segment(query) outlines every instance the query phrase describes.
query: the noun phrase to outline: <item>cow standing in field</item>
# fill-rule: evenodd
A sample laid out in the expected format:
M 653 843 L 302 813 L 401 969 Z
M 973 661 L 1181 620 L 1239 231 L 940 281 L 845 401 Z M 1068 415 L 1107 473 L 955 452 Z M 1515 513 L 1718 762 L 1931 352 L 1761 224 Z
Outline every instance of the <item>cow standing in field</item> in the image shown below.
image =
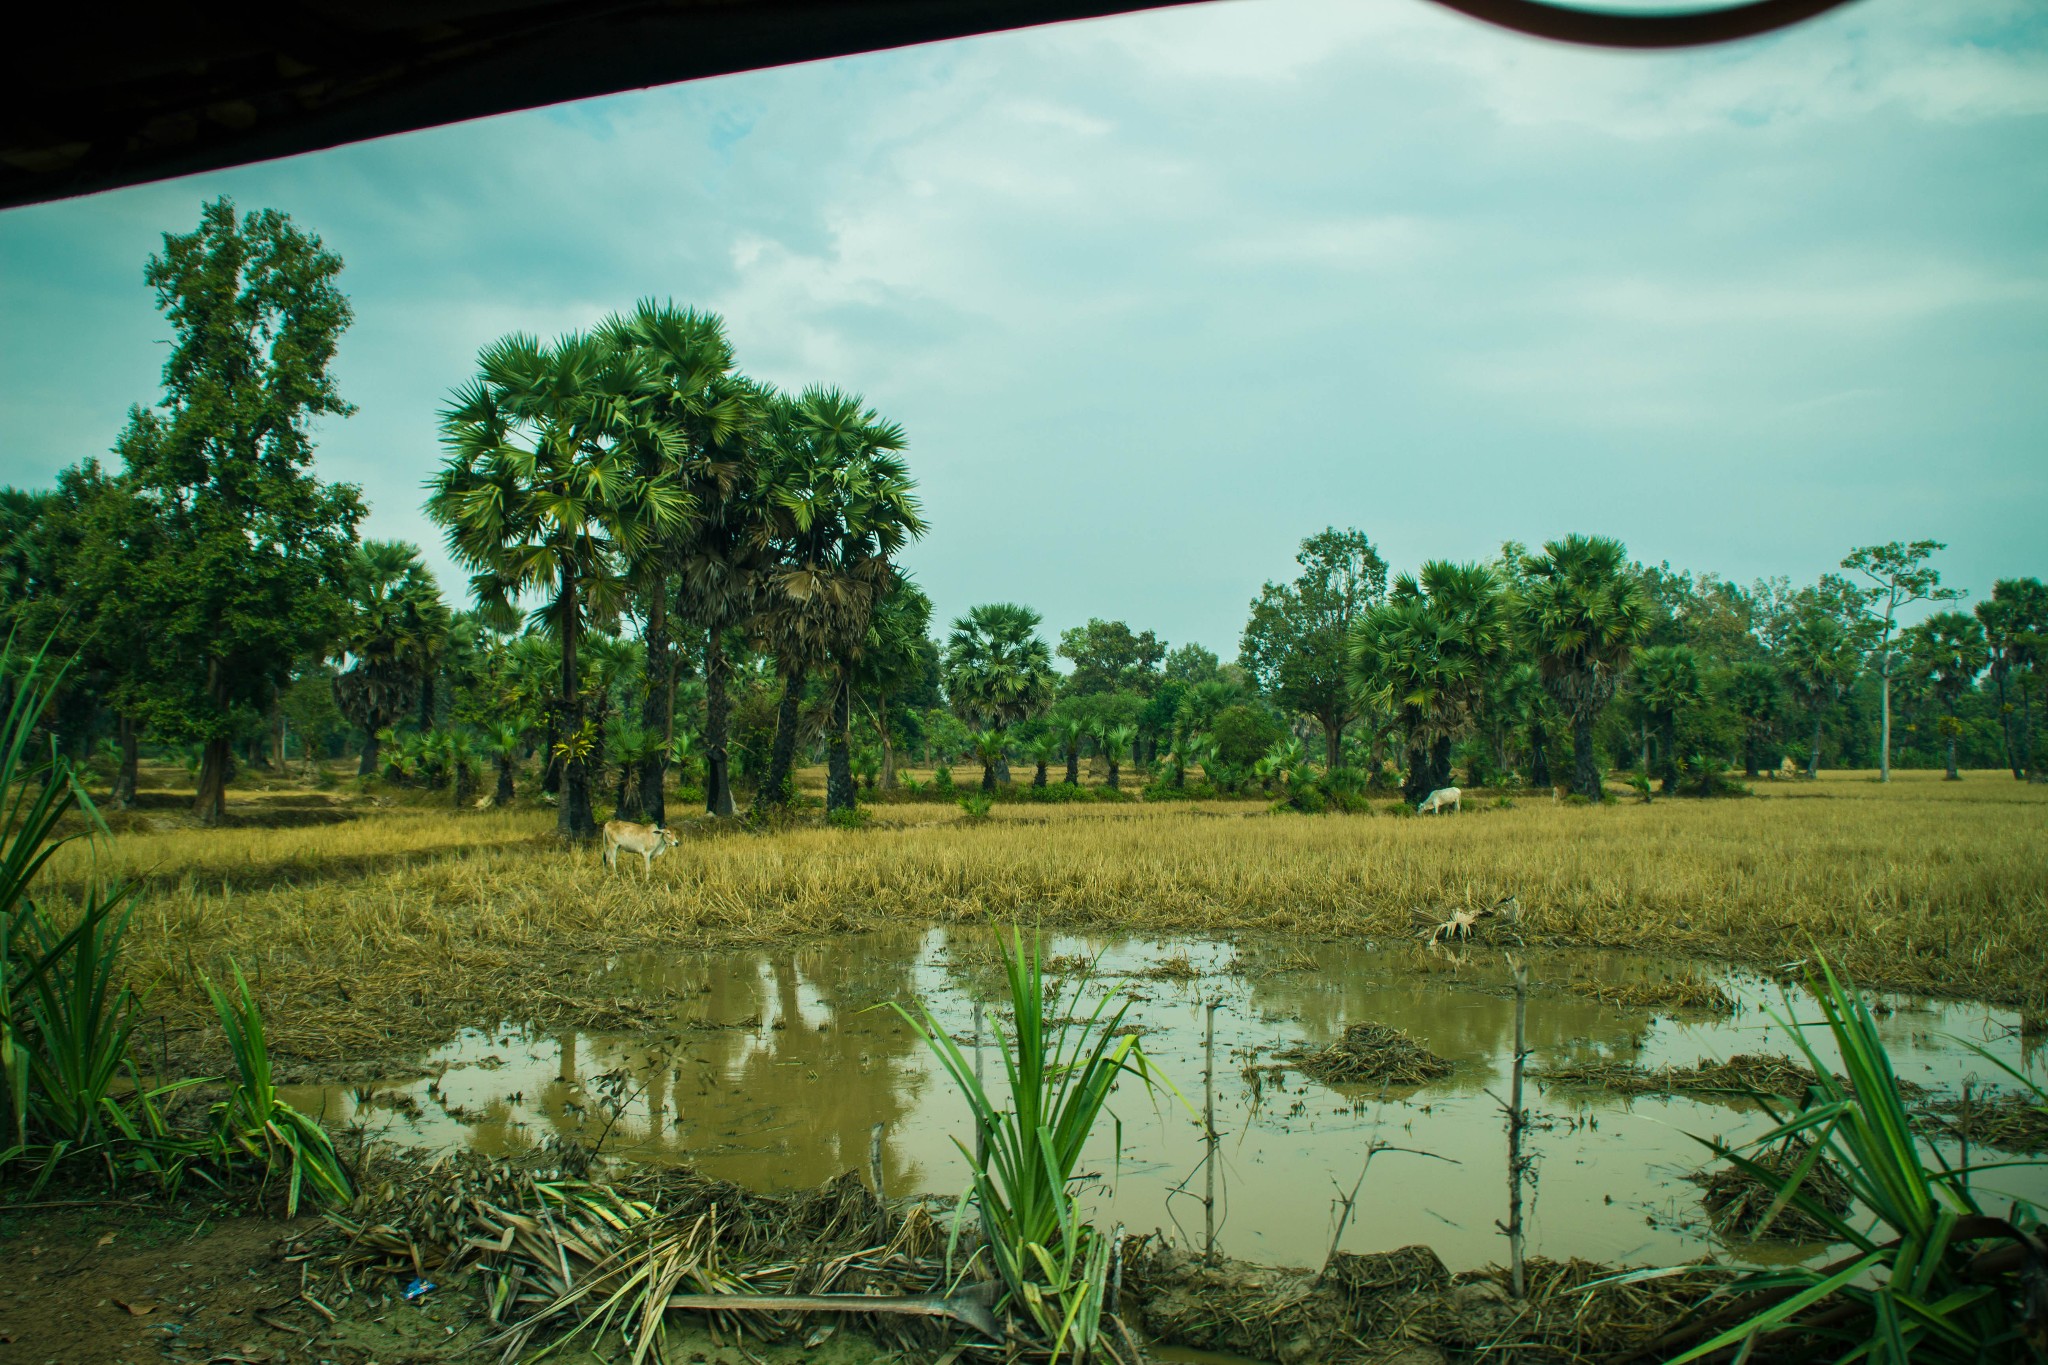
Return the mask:
M 617 853 L 622 850 L 643 856 L 643 876 L 651 875 L 651 861 L 678 842 L 673 832 L 660 826 L 616 820 L 607 821 L 603 828 L 604 850 L 603 857 L 607 865 L 616 868 Z
M 1433 791 L 1417 806 L 1418 814 L 1439 813 L 1446 809 L 1460 811 L 1461 788 L 1449 787 Z

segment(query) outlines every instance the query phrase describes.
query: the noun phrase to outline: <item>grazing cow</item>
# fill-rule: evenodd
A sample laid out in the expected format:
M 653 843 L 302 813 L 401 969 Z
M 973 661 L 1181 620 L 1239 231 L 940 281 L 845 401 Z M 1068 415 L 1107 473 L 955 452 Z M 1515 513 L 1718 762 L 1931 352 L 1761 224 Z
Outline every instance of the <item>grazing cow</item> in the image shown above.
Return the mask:
M 641 855 L 643 859 L 643 877 L 651 874 L 651 861 L 678 842 L 673 832 L 660 826 L 639 824 L 615 819 L 607 822 L 603 829 L 605 863 L 615 868 L 617 855 L 620 850 Z
M 1446 809 L 1461 810 L 1460 800 L 1461 790 L 1455 786 L 1434 790 L 1417 806 L 1418 813 L 1439 813 Z

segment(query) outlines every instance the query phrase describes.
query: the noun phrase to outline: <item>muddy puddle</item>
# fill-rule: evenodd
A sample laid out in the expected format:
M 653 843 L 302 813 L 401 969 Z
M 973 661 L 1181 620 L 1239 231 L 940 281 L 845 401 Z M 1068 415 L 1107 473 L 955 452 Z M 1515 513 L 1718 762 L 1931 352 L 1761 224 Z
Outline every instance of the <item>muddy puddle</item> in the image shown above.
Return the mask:
M 1455 1270 L 1504 1260 L 1506 1180 L 1502 1106 L 1513 1055 L 1513 1003 L 1497 950 L 1426 951 L 1405 943 L 1241 942 L 1060 935 L 1044 948 L 1070 988 L 1094 965 L 1084 993 L 1127 992 L 1144 1047 L 1182 1092 L 1151 1098 L 1127 1083 L 1112 1104 L 1122 1129 L 1103 1123 L 1089 1169 L 1096 1218 L 1200 1241 L 1204 1228 L 1201 1114 L 1207 1005 L 1214 1001 L 1215 1105 L 1219 1130 L 1217 1241 L 1227 1255 L 1270 1264 L 1320 1265 L 1330 1248 L 1338 1200 L 1364 1178 L 1341 1248 L 1362 1253 L 1427 1242 Z M 954 1138 L 972 1143 L 966 1109 L 890 1002 L 923 998 L 962 1044 L 971 1046 L 980 1005 L 992 1084 L 1002 1070 L 993 1049 L 993 1014 L 1004 997 L 994 933 L 953 928 L 855 937 L 790 949 L 651 954 L 613 962 L 620 984 L 666 1001 L 667 1026 L 644 1033 L 529 1032 L 513 1026 L 467 1031 L 423 1060 L 424 1080 L 285 1090 L 293 1104 L 398 1143 L 509 1154 L 568 1138 L 638 1162 L 690 1162 L 707 1173 L 769 1191 L 814 1185 L 847 1168 L 867 1170 L 876 1124 L 888 1193 L 957 1193 L 966 1175 Z M 1817 1248 L 1713 1243 L 1691 1174 L 1706 1156 L 1690 1135 L 1735 1140 L 1769 1126 L 1750 1100 L 1728 1095 L 1623 1095 L 1555 1084 L 1531 1087 L 1535 1191 L 1527 1217 L 1531 1254 L 1632 1264 L 1691 1258 L 1711 1244 L 1746 1260 L 1811 1255 Z M 1741 1054 L 1798 1054 L 1774 1013 L 1787 1007 L 1779 984 L 1746 972 L 1630 955 L 1532 949 L 1527 1025 L 1532 1072 L 1610 1063 L 1688 1067 Z M 1984 1005 L 1884 995 L 1879 1022 L 1900 1077 L 1942 1093 L 1996 1077 L 1955 1039 L 1975 1041 L 2039 1079 L 2048 1065 L 2039 1047 L 2022 1048 L 2017 1014 Z M 1448 1075 L 1421 1085 L 1325 1084 L 1275 1062 L 1289 1045 L 1325 1046 L 1365 1020 L 1402 1030 L 1453 1065 Z M 2048 1202 L 2048 1167 L 1983 1173 L 1981 1191 Z M 1725 997 L 1718 1008 L 1643 1006 L 1614 1000 L 1669 993 L 1673 981 Z M 1795 1022 L 1818 1018 L 1811 1000 L 1792 993 Z

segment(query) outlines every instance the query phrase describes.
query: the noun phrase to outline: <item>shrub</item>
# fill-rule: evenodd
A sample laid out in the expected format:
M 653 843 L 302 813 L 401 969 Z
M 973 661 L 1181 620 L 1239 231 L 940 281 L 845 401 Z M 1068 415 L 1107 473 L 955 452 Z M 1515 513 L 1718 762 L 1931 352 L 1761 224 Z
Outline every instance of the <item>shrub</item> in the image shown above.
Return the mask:
M 975 824 L 984 823 L 989 820 L 993 803 L 993 799 L 988 795 L 977 791 L 960 797 L 958 801 L 966 823 Z
M 864 829 L 871 823 L 872 815 L 866 807 L 859 805 L 828 811 L 825 818 L 828 825 L 839 829 L 852 830 Z
M 950 765 L 942 760 L 935 769 L 932 785 L 939 792 L 951 792 L 955 785 Z

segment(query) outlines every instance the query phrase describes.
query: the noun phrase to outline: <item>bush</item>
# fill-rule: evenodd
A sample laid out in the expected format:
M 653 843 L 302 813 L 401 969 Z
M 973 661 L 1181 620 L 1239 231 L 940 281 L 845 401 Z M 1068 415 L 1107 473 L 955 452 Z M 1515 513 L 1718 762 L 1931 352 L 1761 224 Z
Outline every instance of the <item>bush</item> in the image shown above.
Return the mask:
M 859 830 L 868 827 L 873 819 L 868 808 L 859 805 L 828 811 L 825 818 L 828 825 L 836 828 L 848 830 Z
M 1043 787 L 1019 786 L 1005 792 L 1005 797 L 1026 803 L 1043 803 L 1056 804 L 1093 801 L 1097 799 L 1093 790 L 1083 786 L 1063 782 L 1051 783 Z
M 942 760 L 935 769 L 932 785 L 938 791 L 943 793 L 952 791 L 955 785 L 950 765 Z
M 974 792 L 959 798 L 958 803 L 962 811 L 965 822 L 971 824 L 980 824 L 989 821 L 993 800 L 989 795 L 979 792 Z

